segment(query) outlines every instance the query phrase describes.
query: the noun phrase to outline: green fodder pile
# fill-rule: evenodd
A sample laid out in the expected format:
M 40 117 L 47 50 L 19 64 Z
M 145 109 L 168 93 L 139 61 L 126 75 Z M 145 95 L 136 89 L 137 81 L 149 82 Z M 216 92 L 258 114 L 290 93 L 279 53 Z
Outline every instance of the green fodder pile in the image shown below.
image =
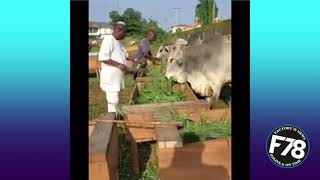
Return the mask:
M 172 110 L 158 110 L 155 114 L 155 119 L 158 121 L 174 121 L 183 122 L 183 126 L 180 130 L 181 136 L 183 138 L 183 142 L 186 143 L 197 142 L 212 139 L 224 138 L 228 138 L 231 137 L 231 123 L 224 121 L 227 116 L 226 112 L 224 116 L 217 120 L 213 121 L 209 121 L 207 118 L 205 113 L 201 113 L 201 119 L 199 123 L 196 123 L 191 120 L 190 119 L 187 115 L 183 114 L 179 114 L 175 112 Z
M 177 83 L 170 79 L 169 80 L 165 78 L 165 70 L 163 65 L 159 65 L 161 66 L 150 66 L 149 69 L 149 73 L 147 73 L 148 77 L 150 77 L 150 81 L 147 82 L 145 87 L 139 92 L 139 96 L 137 99 L 137 104 L 152 103 L 171 102 L 175 102 L 182 101 L 186 99 L 186 96 L 180 91 L 174 91 L 173 86 Z

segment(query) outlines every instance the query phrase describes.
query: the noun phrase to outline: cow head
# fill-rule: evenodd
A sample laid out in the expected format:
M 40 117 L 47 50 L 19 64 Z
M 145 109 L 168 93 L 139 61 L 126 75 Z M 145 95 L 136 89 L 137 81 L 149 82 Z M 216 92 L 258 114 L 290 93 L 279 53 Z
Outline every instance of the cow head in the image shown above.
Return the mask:
M 168 57 L 169 52 L 170 50 L 170 46 L 160 46 L 157 52 L 156 57 L 157 58 L 161 59 L 161 63 L 162 61 L 163 65 Z
M 160 46 L 157 52 L 156 57 L 157 58 L 161 58 L 159 59 L 166 58 L 169 52 L 169 48 L 171 47 L 167 46 Z
M 184 65 L 183 52 L 185 47 L 188 43 L 186 40 L 182 39 L 178 39 L 175 44 L 171 46 L 168 56 L 167 61 L 166 76 L 167 78 L 171 78 L 171 77 L 175 79 L 180 83 L 183 83 L 187 81 L 186 71 L 185 73 L 184 70 Z

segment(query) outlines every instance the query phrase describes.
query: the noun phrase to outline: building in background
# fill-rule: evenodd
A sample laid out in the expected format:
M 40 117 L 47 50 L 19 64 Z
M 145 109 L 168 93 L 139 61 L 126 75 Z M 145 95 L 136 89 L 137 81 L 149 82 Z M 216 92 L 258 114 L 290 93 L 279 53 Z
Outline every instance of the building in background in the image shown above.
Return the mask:
M 93 47 L 99 47 L 105 35 L 112 34 L 112 30 L 111 28 L 112 26 L 110 24 L 101 22 L 89 22 L 89 28 L 88 43 L 89 51 L 90 53 L 92 49 L 93 51 Z
M 89 37 L 91 36 L 95 36 L 99 38 L 100 38 L 104 35 L 111 34 L 112 32 L 111 25 L 107 23 L 101 22 L 89 22 Z
M 186 31 L 191 30 L 196 28 L 201 27 L 201 25 L 198 18 L 197 17 L 194 19 L 194 23 L 192 25 L 184 24 L 179 24 L 171 27 L 170 30 L 171 33 L 175 33 L 180 30 L 181 31 Z

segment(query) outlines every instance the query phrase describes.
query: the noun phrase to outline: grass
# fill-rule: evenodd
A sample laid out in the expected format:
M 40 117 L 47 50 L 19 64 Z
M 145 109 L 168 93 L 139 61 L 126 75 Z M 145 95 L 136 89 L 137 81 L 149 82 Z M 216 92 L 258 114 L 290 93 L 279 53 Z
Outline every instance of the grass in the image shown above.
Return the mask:
M 200 118 L 200 123 L 194 123 L 187 115 L 183 114 L 179 114 L 174 111 L 172 107 L 168 109 L 162 109 L 155 112 L 155 118 L 159 121 L 174 121 L 183 122 L 184 125 L 182 129 L 180 129 L 181 136 L 183 137 L 183 141 L 184 143 L 188 143 L 202 141 L 211 139 L 224 138 L 231 137 L 231 123 L 225 121 L 226 119 L 226 114 L 222 117 L 216 121 L 210 121 L 208 120 L 205 112 L 201 112 L 200 114 L 201 120 Z
M 156 69 L 157 66 L 150 66 L 150 71 L 147 75 L 151 80 L 147 82 L 145 87 L 139 92 L 139 96 L 136 100 L 138 104 L 152 103 L 171 102 L 175 102 L 182 101 L 186 99 L 185 95 L 180 91 L 177 91 L 173 90 L 173 85 L 176 84 L 173 80 L 167 80 L 165 77 L 165 70 L 163 65 L 161 65 L 159 70 Z
M 132 178 L 133 174 L 131 166 L 131 156 L 130 143 L 127 141 L 126 136 L 125 129 L 121 127 L 119 127 L 118 130 L 119 135 L 120 153 L 120 163 L 119 174 L 120 180 L 134 180 L 134 178 Z M 135 178 L 137 178 L 136 176 Z
M 139 150 L 140 162 L 141 168 L 140 166 L 140 171 L 142 172 L 139 178 L 139 180 L 157 180 L 159 176 L 159 164 L 156 149 L 156 144 L 154 143 L 146 143 L 139 145 Z
M 107 110 L 107 106 L 105 93 L 101 90 L 99 83 L 100 83 L 99 79 L 95 78 L 96 77 L 93 77 L 89 78 L 89 118 L 89 120 L 90 120 L 97 117 L 102 113 L 106 112 Z
M 231 124 L 222 121 L 201 123 L 197 124 L 189 120 L 187 122 L 186 120 L 184 127 L 180 130 L 183 140 L 184 143 L 188 143 L 202 141 L 212 139 L 222 138 L 226 138 L 231 137 Z

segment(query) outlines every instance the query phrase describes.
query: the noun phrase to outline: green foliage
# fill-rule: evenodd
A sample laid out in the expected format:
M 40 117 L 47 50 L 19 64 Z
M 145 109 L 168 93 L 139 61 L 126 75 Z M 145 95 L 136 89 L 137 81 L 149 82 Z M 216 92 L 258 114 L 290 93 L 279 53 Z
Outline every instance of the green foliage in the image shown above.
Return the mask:
M 127 27 L 127 35 L 129 36 L 138 37 L 140 38 L 145 35 L 146 32 L 151 29 L 156 31 L 158 36 L 159 41 L 163 38 L 161 38 L 165 33 L 165 31 L 158 26 L 157 22 L 151 19 L 147 20 L 142 18 L 142 14 L 138 11 L 133 9 L 134 8 L 127 8 L 122 15 L 118 14 L 118 12 L 116 11 L 112 11 L 108 14 L 113 23 L 115 23 L 118 21 L 122 21 L 126 23 Z
M 117 11 L 111 11 L 109 14 L 109 16 L 112 21 L 112 23 L 115 23 L 119 21 L 123 21 L 123 17 L 120 15 L 119 15 Z
M 209 122 L 204 115 L 201 119 L 201 122 L 197 124 L 190 120 L 189 119 L 188 117 L 184 115 L 179 114 L 172 118 L 176 121 L 183 121 L 184 125 L 180 132 L 183 138 L 184 143 L 187 143 L 201 141 L 212 139 L 221 138 L 226 138 L 231 136 L 231 124 L 225 122 L 225 117 L 216 122 Z
M 201 141 L 212 139 L 221 138 L 226 138 L 231 136 L 231 123 L 228 123 L 225 121 L 226 117 L 228 111 L 219 119 L 213 122 L 210 122 L 207 118 L 207 117 L 206 113 L 202 112 L 201 112 L 200 116 L 201 118 L 200 123 L 195 123 L 189 119 L 188 115 L 184 114 L 179 114 L 174 111 L 173 108 L 169 108 L 171 109 L 163 110 L 159 110 L 155 112 L 155 116 L 156 120 L 161 121 L 178 121 L 183 122 L 183 127 L 180 131 L 181 135 L 183 138 L 184 143 L 196 142 Z
M 185 100 L 185 96 L 182 92 L 176 91 L 173 90 L 173 85 L 176 83 L 172 80 L 167 80 L 165 77 L 165 70 L 163 65 L 161 65 L 160 70 L 161 71 L 158 71 L 154 69 L 151 68 L 157 66 L 151 66 L 150 71 L 148 74 L 149 78 L 150 76 L 151 81 L 147 82 L 145 87 L 139 92 L 140 96 L 136 99 L 138 104 L 149 103 L 171 102 L 176 102 L 180 101 Z
M 88 101 L 89 105 L 89 120 L 90 120 L 97 117 L 102 113 L 106 112 L 107 111 L 106 107 L 107 107 L 105 94 L 101 89 L 99 85 L 100 82 L 99 79 L 91 77 L 90 79 L 89 77 L 89 97 Z
M 213 3 L 216 3 L 212 0 L 199 0 L 199 5 L 198 3 L 195 10 L 196 16 L 197 17 L 198 17 L 201 24 L 202 25 L 207 25 L 211 23 L 212 23 L 213 15 Z
M 127 180 L 138 179 L 136 178 L 132 178 L 133 174 L 131 166 L 131 159 L 132 153 L 130 148 L 131 146 L 129 142 L 126 137 L 126 132 L 125 128 L 121 127 L 118 128 L 120 151 L 120 162 L 119 175 L 119 179 L 122 180 Z
M 142 167 L 140 167 L 142 172 L 139 178 L 139 180 L 157 180 L 159 177 L 159 164 L 157 154 L 157 148 L 155 143 L 151 144 L 152 143 L 147 143 L 143 144 L 140 144 L 139 147 L 140 165 L 141 163 Z

